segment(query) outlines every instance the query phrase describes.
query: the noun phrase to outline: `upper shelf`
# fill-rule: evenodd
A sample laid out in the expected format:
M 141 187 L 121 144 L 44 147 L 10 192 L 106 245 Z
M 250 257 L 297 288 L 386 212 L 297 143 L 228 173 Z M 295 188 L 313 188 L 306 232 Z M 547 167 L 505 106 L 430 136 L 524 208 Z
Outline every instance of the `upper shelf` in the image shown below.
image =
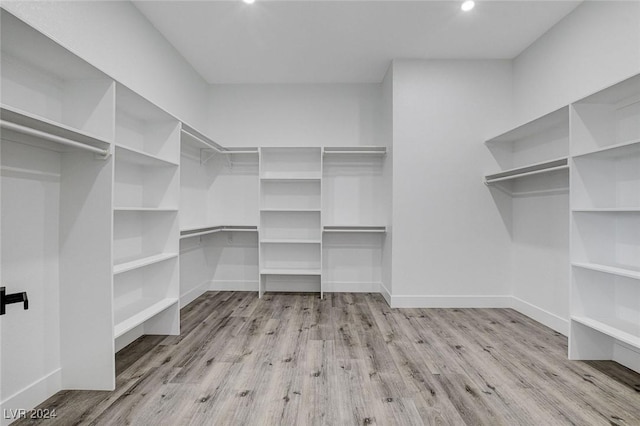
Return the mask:
M 508 131 L 491 138 L 484 143 L 488 145 L 510 143 L 530 137 L 537 134 L 543 133 L 551 129 L 569 124 L 569 107 L 566 106 L 535 119 L 521 125 Z
M 596 157 L 601 159 L 610 158 L 610 159 L 627 157 L 640 155 L 640 139 L 637 139 L 613 145 L 607 146 L 585 153 L 574 155 L 574 158 L 581 158 L 587 156 L 592 157 L 590 156 Z
M 323 147 L 323 155 L 368 155 L 381 156 L 385 155 L 387 151 L 386 147 L 374 146 L 359 146 L 355 147 Z
M 511 169 L 501 172 L 485 176 L 485 183 L 488 185 L 499 182 L 521 178 L 529 176 L 552 172 L 562 170 L 566 170 L 569 168 L 568 163 L 568 158 L 562 158 L 546 161 L 525 166 Z
M 224 225 L 218 225 L 220 226 L 215 226 L 194 228 L 184 229 L 180 231 L 180 239 L 206 235 L 215 233 L 220 232 L 257 232 L 257 226 L 246 226 Z
M 343 226 L 325 225 L 323 228 L 323 232 L 328 233 L 386 233 L 386 226 L 373 226 L 351 225 Z
M 614 105 L 624 101 L 630 99 L 640 96 L 640 74 L 638 74 L 612 86 L 584 98 L 576 102 L 582 104 L 605 104 Z
M 0 108 L 0 118 L 3 124 L 3 133 L 5 138 L 9 133 L 18 142 L 42 145 L 42 140 L 46 139 L 50 143 L 46 144 L 49 149 L 63 152 L 75 148 L 88 149 L 102 155 L 107 155 L 111 144 L 107 141 L 82 131 L 65 125 L 3 104 Z

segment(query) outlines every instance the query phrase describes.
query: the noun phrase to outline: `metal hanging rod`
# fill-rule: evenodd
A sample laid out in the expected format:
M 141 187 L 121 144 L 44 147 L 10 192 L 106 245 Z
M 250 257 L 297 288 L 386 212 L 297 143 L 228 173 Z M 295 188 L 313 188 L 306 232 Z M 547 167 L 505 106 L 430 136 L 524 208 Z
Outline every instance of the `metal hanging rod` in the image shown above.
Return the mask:
M 183 128 L 181 131 L 190 137 L 195 139 L 199 141 L 211 149 L 215 150 L 219 153 L 224 153 L 224 151 L 218 147 L 214 145 L 211 144 L 200 137 L 188 131 Z
M 3 120 L 0 120 L 0 126 L 4 129 L 15 131 L 24 134 L 37 137 L 72 147 L 86 150 L 100 155 L 106 157 L 110 154 L 108 150 L 95 147 L 85 144 L 63 137 L 55 135 L 42 131 L 34 129 L 21 125 Z

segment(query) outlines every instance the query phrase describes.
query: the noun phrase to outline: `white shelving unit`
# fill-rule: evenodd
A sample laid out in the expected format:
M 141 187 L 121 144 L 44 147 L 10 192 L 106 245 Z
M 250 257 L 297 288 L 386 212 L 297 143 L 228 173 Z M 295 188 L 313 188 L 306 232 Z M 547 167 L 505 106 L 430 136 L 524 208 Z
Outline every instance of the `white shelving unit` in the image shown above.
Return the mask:
M 179 147 L 180 125 L 177 120 L 123 86 L 117 85 L 116 90 L 116 139 L 114 185 L 114 297 L 114 318 L 113 335 L 116 351 L 125 346 L 143 334 L 179 334 L 179 264 L 178 260 L 179 244 L 178 212 L 179 204 Z
M 577 102 L 571 106 L 571 151 L 571 259 L 572 263 L 571 308 L 571 323 L 569 353 L 570 359 L 612 359 L 640 372 L 640 76 L 636 76 Z
M 485 176 L 485 184 L 494 185 L 511 194 L 516 194 L 523 190 L 522 181 L 535 176 L 540 177 L 533 187 L 530 181 L 525 187 L 527 191 L 568 189 L 569 125 L 569 107 L 564 107 L 492 138 L 485 142 L 501 170 Z
M 260 297 L 267 291 L 318 291 L 322 295 L 321 267 L 322 263 L 322 195 L 322 157 L 320 148 L 260 148 L 260 212 L 259 293 Z
M 0 8 L 0 94 L 1 98 L 0 187 L 2 209 L 0 234 L 2 249 L 0 260 L 0 280 L 10 293 L 28 292 L 29 310 L 10 309 L 0 322 L 2 361 L 2 409 L 31 408 L 41 402 L 41 395 L 57 388 L 111 390 L 115 388 L 111 261 L 112 240 L 111 192 L 113 177 L 112 143 L 114 138 L 114 83 L 105 75 L 4 10 Z
M 386 147 L 324 147 L 323 152 L 323 262 L 322 269 L 323 287 L 329 291 L 354 291 L 379 292 L 382 279 L 383 248 L 385 243 L 387 216 L 386 207 L 388 203 L 384 182 L 384 170 L 386 158 Z

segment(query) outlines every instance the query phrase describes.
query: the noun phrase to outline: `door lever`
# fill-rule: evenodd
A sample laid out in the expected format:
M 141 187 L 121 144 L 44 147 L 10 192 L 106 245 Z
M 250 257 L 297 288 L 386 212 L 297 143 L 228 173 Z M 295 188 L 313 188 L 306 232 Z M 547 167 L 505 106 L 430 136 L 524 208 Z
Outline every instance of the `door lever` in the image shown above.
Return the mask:
M 10 294 L 6 294 L 6 290 L 5 287 L 0 287 L 0 315 L 4 315 L 6 312 L 6 305 L 16 303 L 23 303 L 24 310 L 27 310 L 29 306 L 27 292 L 23 292 Z

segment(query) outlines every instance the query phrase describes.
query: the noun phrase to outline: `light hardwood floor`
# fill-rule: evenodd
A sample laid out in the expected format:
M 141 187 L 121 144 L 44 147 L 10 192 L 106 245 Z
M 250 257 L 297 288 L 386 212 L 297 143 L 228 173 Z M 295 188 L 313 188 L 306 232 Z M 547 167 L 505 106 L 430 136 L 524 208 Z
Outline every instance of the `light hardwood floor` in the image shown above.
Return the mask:
M 418 425 L 425 424 L 460 425 L 640 425 L 640 375 L 611 362 L 578 362 L 566 360 L 567 338 L 510 309 L 390 309 L 380 295 L 339 293 L 327 294 L 323 301 L 315 294 L 268 294 L 260 301 L 255 293 L 208 292 L 182 310 L 182 334 L 178 337 L 145 336 L 117 354 L 117 388 L 114 392 L 62 391 L 39 406 L 56 410 L 58 418 L 41 424 L 224 425 Z

